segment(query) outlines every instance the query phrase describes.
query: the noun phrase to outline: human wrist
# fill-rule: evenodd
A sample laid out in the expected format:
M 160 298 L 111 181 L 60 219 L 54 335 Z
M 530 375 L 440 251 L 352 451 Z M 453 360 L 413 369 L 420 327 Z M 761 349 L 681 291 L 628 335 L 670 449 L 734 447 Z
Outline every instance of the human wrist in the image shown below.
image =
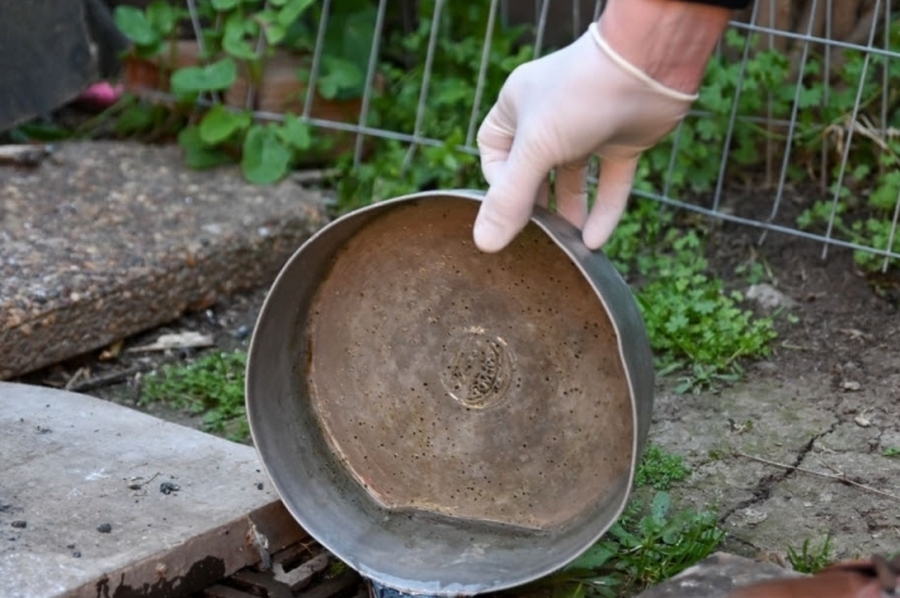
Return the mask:
M 728 9 L 717 6 L 671 0 L 610 0 L 598 22 L 599 32 L 613 50 L 634 66 L 658 82 L 672 89 L 686 93 L 695 93 L 699 87 L 709 59 L 728 22 L 731 13 Z

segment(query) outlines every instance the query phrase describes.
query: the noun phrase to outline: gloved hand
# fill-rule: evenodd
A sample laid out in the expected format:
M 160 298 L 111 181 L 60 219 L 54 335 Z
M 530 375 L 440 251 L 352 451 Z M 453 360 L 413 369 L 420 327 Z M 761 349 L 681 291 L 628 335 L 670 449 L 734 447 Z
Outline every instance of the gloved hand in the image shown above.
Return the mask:
M 640 153 L 673 129 L 682 119 L 697 96 L 673 90 L 650 78 L 612 50 L 601 37 L 595 22 L 585 34 L 568 47 L 516 68 L 506 81 L 495 104 L 477 132 L 483 173 L 490 186 L 474 225 L 474 241 L 482 251 L 495 252 L 506 246 L 527 224 L 535 202 L 546 206 L 548 195 L 548 173 L 555 168 L 556 211 L 583 231 L 583 240 L 591 250 L 602 246 L 616 227 L 626 205 Z M 599 154 L 601 163 L 597 196 L 589 216 L 587 207 L 586 172 L 590 155 Z

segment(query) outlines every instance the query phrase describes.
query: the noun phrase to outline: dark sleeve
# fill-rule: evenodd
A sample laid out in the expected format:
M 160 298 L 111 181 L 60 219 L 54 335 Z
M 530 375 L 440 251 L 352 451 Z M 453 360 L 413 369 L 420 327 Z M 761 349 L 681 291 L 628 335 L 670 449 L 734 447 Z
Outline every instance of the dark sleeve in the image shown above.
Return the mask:
M 752 0 L 687 0 L 685 1 L 718 6 L 733 9 L 743 9 L 750 5 Z

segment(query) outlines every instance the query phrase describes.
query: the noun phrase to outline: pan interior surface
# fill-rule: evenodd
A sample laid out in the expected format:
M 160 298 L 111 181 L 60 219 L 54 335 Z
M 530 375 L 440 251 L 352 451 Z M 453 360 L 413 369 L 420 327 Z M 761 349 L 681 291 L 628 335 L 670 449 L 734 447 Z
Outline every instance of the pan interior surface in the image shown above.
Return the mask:
M 405 203 L 387 210 L 355 234 L 341 247 L 315 293 L 305 322 L 306 350 L 296 368 L 304 377 L 312 412 L 330 452 L 379 506 L 390 511 L 410 511 L 451 521 L 483 522 L 538 532 L 557 530 L 590 517 L 614 490 L 620 494 L 631 467 L 635 428 L 629 387 L 614 328 L 594 289 L 553 240 L 532 223 L 508 248 L 496 254 L 481 253 L 471 241 L 471 227 L 479 205 L 471 200 L 447 198 Z

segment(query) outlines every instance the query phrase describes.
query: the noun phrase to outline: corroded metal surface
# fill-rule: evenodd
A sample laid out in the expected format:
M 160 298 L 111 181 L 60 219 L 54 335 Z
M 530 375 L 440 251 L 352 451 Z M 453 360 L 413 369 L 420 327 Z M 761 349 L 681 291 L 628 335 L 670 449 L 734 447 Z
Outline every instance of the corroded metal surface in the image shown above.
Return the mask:
M 463 201 L 402 206 L 383 216 L 348 241 L 322 283 L 312 307 L 309 375 L 312 401 L 331 445 L 358 481 L 386 508 L 414 508 L 463 519 L 480 520 L 538 529 L 558 527 L 585 513 L 630 466 L 633 437 L 632 413 L 628 388 L 614 329 L 590 285 L 550 239 L 532 224 L 507 252 L 484 255 L 471 242 L 471 224 L 477 204 Z
M 539 209 L 523 234 L 504 251 L 491 255 L 474 250 L 470 238 L 480 195 L 465 191 L 434 191 L 383 202 L 353 212 L 326 226 L 299 249 L 281 271 L 262 308 L 250 347 L 247 374 L 247 412 L 253 437 L 270 477 L 290 512 L 318 542 L 373 582 L 408 593 L 456 596 L 478 594 L 524 584 L 559 568 L 579 555 L 612 525 L 626 504 L 637 459 L 646 440 L 653 400 L 653 364 L 641 316 L 627 285 L 602 253 L 588 251 L 575 228 L 560 217 Z

